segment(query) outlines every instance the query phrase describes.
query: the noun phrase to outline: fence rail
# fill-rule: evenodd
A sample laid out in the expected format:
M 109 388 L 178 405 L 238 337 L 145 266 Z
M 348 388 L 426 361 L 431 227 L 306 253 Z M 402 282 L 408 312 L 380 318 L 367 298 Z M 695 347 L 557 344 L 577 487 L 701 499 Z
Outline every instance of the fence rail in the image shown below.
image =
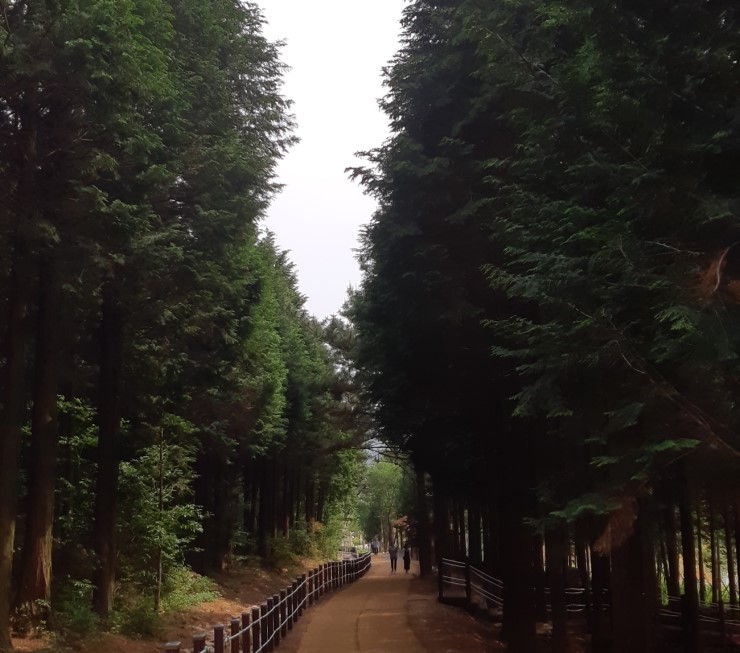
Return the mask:
M 192 649 L 183 649 L 180 641 L 164 643 L 162 650 L 166 652 L 187 653 L 260 653 L 273 651 L 292 628 L 305 609 L 314 605 L 328 592 L 340 588 L 361 578 L 371 566 L 371 554 L 367 553 L 355 559 L 330 562 L 321 565 L 294 579 L 291 584 L 261 603 L 243 612 L 240 618 L 235 617 L 230 620 L 229 633 L 225 633 L 225 626 L 220 624 L 213 627 L 213 637 L 209 640 L 205 632 L 192 637 Z
M 489 609 L 499 610 L 504 608 L 504 582 L 474 567 L 467 561 L 443 558 L 438 563 L 438 586 L 439 600 L 471 608 L 476 605 Z M 727 605 L 723 603 L 702 603 L 698 607 L 696 627 L 703 643 L 708 646 L 740 646 L 740 607 Z M 656 620 L 664 636 L 679 636 L 691 628 L 687 625 L 689 618 L 682 598 L 669 596 L 665 605 L 656 606 Z M 596 610 L 596 604 L 585 589 L 576 587 L 565 588 L 566 607 L 569 617 L 588 612 L 589 606 L 592 613 Z M 610 610 L 610 595 L 605 591 L 599 606 L 601 610 Z M 546 613 L 551 613 L 549 598 L 550 590 L 545 587 L 544 592 Z
M 438 566 L 438 592 L 440 601 L 461 602 L 464 597 L 465 606 L 470 607 L 476 603 L 483 603 L 485 607 L 503 608 L 504 602 L 504 582 L 464 561 L 446 558 L 442 558 Z M 582 612 L 586 610 L 586 592 L 583 588 L 571 587 L 565 589 L 566 603 L 566 610 L 571 614 Z M 549 600 L 549 588 L 545 588 L 545 596 Z M 552 609 L 547 599 L 546 606 L 547 610 Z

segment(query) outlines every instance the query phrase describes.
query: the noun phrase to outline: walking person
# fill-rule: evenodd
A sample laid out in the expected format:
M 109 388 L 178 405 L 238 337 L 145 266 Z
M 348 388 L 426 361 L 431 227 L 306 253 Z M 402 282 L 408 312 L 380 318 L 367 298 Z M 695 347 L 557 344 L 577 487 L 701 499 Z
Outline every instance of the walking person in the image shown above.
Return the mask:
M 388 550 L 390 558 L 391 568 L 391 572 L 392 574 L 396 572 L 397 567 L 398 547 L 395 542 L 390 542 Z
M 403 560 L 404 568 L 406 575 L 410 568 L 411 557 L 410 548 L 408 542 L 404 545 Z

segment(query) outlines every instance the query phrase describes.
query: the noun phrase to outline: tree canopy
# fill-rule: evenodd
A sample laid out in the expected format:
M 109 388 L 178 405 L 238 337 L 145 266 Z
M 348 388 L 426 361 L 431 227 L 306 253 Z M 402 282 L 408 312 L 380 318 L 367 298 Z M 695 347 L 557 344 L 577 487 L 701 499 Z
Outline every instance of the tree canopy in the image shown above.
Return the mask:
M 594 650 L 652 650 L 650 621 L 657 605 L 660 541 L 676 552 L 676 507 L 680 507 L 684 592 L 695 607 L 699 586 L 691 560 L 698 550 L 691 524 L 704 518 L 703 496 L 713 505 L 731 504 L 739 442 L 736 405 L 736 291 L 737 190 L 730 181 L 738 165 L 738 12 L 733 3 L 498 2 L 416 0 L 404 11 L 402 47 L 386 71 L 387 94 L 382 104 L 393 130 L 386 143 L 366 153 L 367 165 L 351 172 L 378 201 L 378 210 L 362 237 L 363 282 L 349 310 L 357 330 L 357 363 L 384 438 L 407 450 L 417 467 L 433 477 L 438 546 L 483 560 L 511 589 L 505 601 L 504 634 L 513 651 L 532 651 L 542 538 L 554 552 L 564 537 L 593 557 L 586 580 L 606 588 L 626 567 L 643 569 L 629 587 L 612 582 L 613 632 L 601 638 L 602 623 L 594 623 Z M 669 515 L 665 530 L 653 531 L 654 511 Z M 554 646 L 564 646 L 564 625 L 555 624 Z M 448 522 L 460 536 L 447 534 Z

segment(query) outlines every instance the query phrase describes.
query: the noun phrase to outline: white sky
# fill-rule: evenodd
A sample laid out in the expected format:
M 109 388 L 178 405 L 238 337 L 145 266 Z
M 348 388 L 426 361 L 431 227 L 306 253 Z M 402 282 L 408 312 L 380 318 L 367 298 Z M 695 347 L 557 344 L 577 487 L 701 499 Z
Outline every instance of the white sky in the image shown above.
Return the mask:
M 381 69 L 392 57 L 398 47 L 399 20 L 405 0 L 259 0 L 267 22 L 265 34 L 271 41 L 286 40 L 281 59 L 293 69 L 286 75 L 284 94 L 293 101 L 300 143 L 291 150 L 279 166 L 278 177 L 285 187 L 270 208 L 265 225 L 276 234 L 278 246 L 287 250 L 298 271 L 300 290 L 307 298 L 307 309 L 320 319 L 338 311 L 345 299 L 348 285 L 357 286 L 361 277 L 354 256 L 360 225 L 368 221 L 374 209 L 374 201 L 363 195 L 360 187 L 349 180 L 344 169 L 359 163 L 353 153 L 379 146 L 387 135 L 387 122 L 377 105 L 377 99 L 383 95 Z

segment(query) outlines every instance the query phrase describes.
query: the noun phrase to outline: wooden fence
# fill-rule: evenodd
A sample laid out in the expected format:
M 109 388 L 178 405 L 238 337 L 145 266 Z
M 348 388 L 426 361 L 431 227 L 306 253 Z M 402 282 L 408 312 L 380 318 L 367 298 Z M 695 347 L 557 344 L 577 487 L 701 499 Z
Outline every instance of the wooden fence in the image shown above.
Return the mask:
M 700 602 L 698 606 L 698 621 L 696 625 L 700 644 L 706 647 L 714 646 L 716 647 L 725 646 L 740 647 L 740 608 L 722 603 L 712 603 Z M 684 631 L 691 629 L 691 620 L 684 598 L 668 596 L 666 603 L 658 610 L 658 622 L 667 636 L 680 640 Z
M 504 609 L 504 585 L 502 581 L 474 567 L 467 561 L 442 558 L 438 565 L 438 592 L 440 601 L 469 608 L 480 607 L 497 615 Z M 698 611 L 698 637 L 702 649 L 740 647 L 740 608 L 720 603 L 700 603 Z M 656 621 L 660 637 L 666 640 L 682 641 L 687 630 L 691 628 L 682 599 L 678 597 L 668 597 L 666 604 L 656 608 Z M 582 587 L 565 588 L 566 606 L 569 617 L 586 616 L 597 609 L 596 604 Z M 609 596 L 606 591 L 598 608 L 609 612 Z M 545 603 L 543 617 L 551 611 L 549 603 L 549 589 L 544 588 Z
M 477 605 L 484 608 L 502 609 L 504 604 L 503 581 L 492 576 L 475 567 L 466 561 L 442 558 L 438 566 L 438 586 L 439 600 L 443 602 L 463 604 L 469 608 Z M 587 602 L 588 598 L 584 589 L 579 587 L 565 587 L 566 609 L 569 614 L 584 613 L 587 609 Z M 549 599 L 550 593 L 549 588 L 544 588 L 545 610 L 549 612 L 551 608 Z M 608 609 L 608 598 L 606 594 L 601 604 Z
M 306 609 L 314 605 L 324 594 L 340 588 L 361 578 L 371 566 L 371 554 L 367 553 L 354 560 L 344 560 L 322 564 L 307 573 L 295 578 L 292 583 L 260 604 L 231 619 L 228 635 L 224 625 L 213 626 L 213 637 L 209 641 L 206 632 L 192 637 L 192 649 L 183 649 L 180 642 L 169 642 L 163 646 L 163 651 L 183 653 L 190 650 L 194 653 L 260 653 L 274 651 Z

